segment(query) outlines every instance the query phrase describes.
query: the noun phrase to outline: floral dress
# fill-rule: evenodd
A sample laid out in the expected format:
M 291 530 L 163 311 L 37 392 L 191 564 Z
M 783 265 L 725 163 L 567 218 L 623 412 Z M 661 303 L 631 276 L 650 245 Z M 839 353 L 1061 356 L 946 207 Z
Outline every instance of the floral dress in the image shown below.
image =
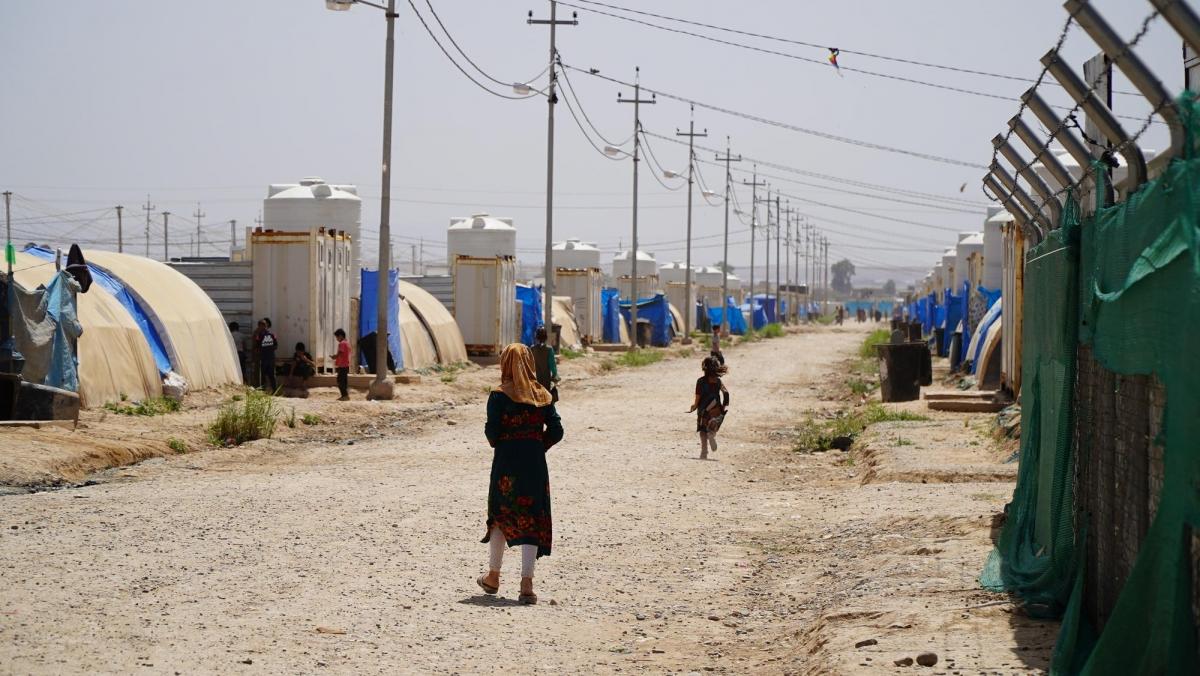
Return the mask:
M 552 523 L 548 471 L 544 453 L 563 438 L 563 429 L 554 405 L 539 407 L 515 402 L 502 392 L 492 392 L 487 403 L 487 421 L 484 433 L 494 449 L 488 497 L 487 531 L 482 542 L 489 542 L 494 526 L 502 531 L 509 546 L 532 544 L 538 547 L 537 557 L 551 555 Z
M 697 413 L 697 432 L 707 432 L 710 421 L 718 414 L 723 412 L 723 408 L 729 406 L 729 393 L 718 376 L 714 382 L 710 382 L 708 376 L 702 376 L 696 382 L 696 394 L 699 398 Z M 710 405 L 714 402 L 720 404 L 722 408 L 710 412 Z

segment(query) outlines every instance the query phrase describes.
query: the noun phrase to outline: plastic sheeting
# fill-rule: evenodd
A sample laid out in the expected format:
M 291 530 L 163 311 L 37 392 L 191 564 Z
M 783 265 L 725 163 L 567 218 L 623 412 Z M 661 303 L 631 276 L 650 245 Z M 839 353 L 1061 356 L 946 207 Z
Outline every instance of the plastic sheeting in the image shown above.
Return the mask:
M 620 318 L 619 303 L 619 290 L 615 288 L 604 288 L 601 292 L 602 318 L 602 335 L 604 343 L 617 344 L 624 342 L 621 337 L 621 330 L 623 323 Z
M 404 369 L 404 356 L 402 351 L 400 319 L 399 276 L 398 270 L 388 270 L 388 347 L 397 370 Z M 361 270 L 361 294 L 359 320 L 359 338 L 377 331 L 378 297 L 378 270 Z M 360 354 L 360 363 L 366 365 L 366 357 Z
M 131 317 L 140 329 L 148 344 L 161 377 L 173 369 L 166 345 L 146 310 L 140 305 L 135 297 L 117 278 L 95 265 L 89 263 L 88 267 L 94 283 L 110 294 L 129 312 Z M 44 247 L 35 246 L 25 248 L 25 253 L 53 263 L 57 257 L 56 252 Z
M 101 406 L 105 403 L 119 401 L 123 396 L 135 401 L 162 395 L 161 381 L 150 349 L 139 328 L 125 309 L 108 293 L 77 294 L 76 305 L 82 331 L 76 347 L 81 404 L 89 408 Z M 13 273 L 18 285 L 28 290 L 49 284 L 57 274 L 54 264 L 22 252 L 17 252 Z
M 749 325 L 754 327 L 756 331 L 766 326 L 769 322 L 767 317 L 766 310 L 762 304 L 755 299 L 753 302 L 744 304 L 740 307 L 743 318 L 749 315 L 750 319 Z
M 644 320 L 649 322 L 652 328 L 650 341 L 652 346 L 661 347 L 669 346 L 671 341 L 671 316 L 665 294 L 658 293 L 654 297 L 640 299 L 637 306 L 639 323 Z M 631 303 L 627 300 L 621 300 L 620 305 L 622 318 L 627 325 L 631 323 Z M 635 329 L 631 329 L 632 334 Z
M 91 251 L 87 255 L 91 266 L 99 268 L 117 278 L 136 299 L 162 337 L 175 371 L 182 375 L 191 390 L 242 383 L 242 375 L 236 347 L 223 315 L 206 293 L 188 277 L 162 263 L 138 256 L 104 251 Z
M 729 326 L 729 333 L 736 335 L 742 335 L 746 333 L 747 325 L 744 317 L 742 313 L 735 305 L 732 296 L 727 301 L 726 315 Z M 720 308 L 708 308 L 708 317 L 711 324 L 715 327 L 721 325 L 722 319 L 722 313 Z
M 753 303 L 762 307 L 766 317 L 767 323 L 776 323 L 778 314 L 777 313 L 776 297 L 772 295 L 762 294 L 753 295 Z M 755 328 L 761 328 L 756 323 Z
M 543 325 L 544 311 L 542 296 L 542 289 L 538 287 L 516 284 L 515 299 L 522 302 L 522 315 L 520 341 L 528 346 L 532 346 L 535 341 L 536 329 Z
M 55 332 L 51 347 L 51 355 L 47 372 L 42 384 L 77 393 L 79 387 L 77 367 L 72 347 L 73 342 L 81 335 L 82 328 L 77 319 L 75 299 L 79 286 L 70 273 L 61 270 L 46 288 L 38 309 L 55 323 Z
M 468 361 L 468 357 L 462 333 L 450 312 L 430 293 L 410 282 L 399 280 L 398 287 L 402 298 L 418 317 L 432 340 L 439 362 L 444 365 Z
M 580 334 L 574 312 L 574 302 L 572 296 L 554 296 L 553 301 L 553 317 L 556 325 L 560 326 L 560 346 L 578 349 L 581 345 Z

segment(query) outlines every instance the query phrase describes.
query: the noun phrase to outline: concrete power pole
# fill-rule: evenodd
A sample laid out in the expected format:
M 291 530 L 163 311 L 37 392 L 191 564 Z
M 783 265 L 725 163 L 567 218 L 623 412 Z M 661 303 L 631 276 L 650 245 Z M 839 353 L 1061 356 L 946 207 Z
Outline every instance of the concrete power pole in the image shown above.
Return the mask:
M 687 136 L 689 149 L 688 158 L 688 193 L 686 235 L 687 239 L 686 250 L 685 291 L 685 307 L 681 309 L 684 314 L 684 336 L 682 340 L 682 344 L 691 344 L 692 320 L 695 314 L 695 302 L 692 296 L 692 218 L 694 169 L 696 163 L 694 149 L 694 139 L 707 137 L 707 130 L 701 133 L 694 132 L 694 104 L 691 108 L 692 114 L 689 120 L 689 131 L 685 133 L 676 130 L 676 136 Z
M 118 253 L 123 253 L 123 225 L 122 216 L 123 206 L 117 205 L 115 208 L 117 216 L 118 234 Z
M 237 243 L 236 224 L 236 219 L 232 219 L 229 221 L 230 225 L 231 238 L 230 255 L 230 259 L 232 260 Z
M 197 207 L 195 212 L 193 215 L 196 220 L 196 236 L 195 255 L 199 258 L 201 247 L 201 219 L 207 215 L 203 211 L 202 213 L 200 203 L 197 203 Z
M 776 321 L 780 321 L 782 316 L 782 295 L 780 289 L 781 247 L 782 221 L 780 217 L 780 200 L 777 193 L 776 200 L 776 259 L 775 282 L 776 310 Z
M 784 244 L 784 252 L 785 272 L 784 277 L 785 293 L 788 299 L 787 310 L 784 314 L 784 322 L 789 323 L 788 316 L 794 308 L 794 303 L 792 299 L 791 282 L 791 257 L 792 215 L 789 201 L 785 210 L 786 234 Z
M 827 237 L 822 237 L 823 249 L 823 258 L 824 290 L 823 294 L 824 302 L 823 310 L 822 314 L 825 314 L 828 310 L 830 292 L 829 281 L 829 268 L 828 251 L 829 243 Z
M 149 195 L 147 195 L 147 202 L 142 208 L 144 209 L 146 218 L 145 225 L 145 257 L 150 258 L 150 226 L 151 214 L 156 205 L 151 204 Z
M 755 286 L 754 268 L 755 246 L 755 234 L 758 226 L 757 219 L 757 206 L 759 201 L 757 197 L 757 188 L 767 186 L 766 182 L 761 182 L 757 181 L 757 164 L 753 165 L 752 182 L 746 182 L 743 178 L 743 184 L 752 186 L 751 217 L 750 229 L 751 233 L 750 250 L 750 276 L 749 281 L 750 287 L 750 303 L 753 322 L 753 313 Z
M 164 249 L 164 262 L 169 262 L 169 228 L 168 224 L 170 212 L 168 211 L 163 211 L 162 214 L 164 222 L 164 238 L 163 243 Z
M 656 95 L 652 95 L 652 99 L 644 100 L 640 98 L 640 68 L 636 68 L 634 96 L 632 99 L 624 99 L 619 92 L 617 102 L 634 104 L 634 149 L 632 157 L 633 161 L 633 194 L 631 272 L 631 341 L 634 348 L 638 347 L 638 330 L 637 315 L 638 293 L 638 273 L 637 269 L 638 257 L 638 168 L 641 136 L 640 121 L 640 104 L 656 104 Z
M 722 264 L 723 268 L 721 308 L 721 332 L 728 336 L 729 326 L 727 314 L 728 302 L 728 265 L 729 215 L 729 205 L 731 200 L 732 184 L 732 178 L 730 164 L 735 161 L 741 162 L 741 156 L 732 156 L 730 150 L 730 140 L 727 135 L 727 147 L 724 157 L 716 154 L 716 160 L 724 162 L 726 166 L 725 179 L 725 208 Z
M 547 181 L 545 259 L 544 267 L 545 313 L 544 324 L 553 341 L 554 336 L 552 319 L 553 297 L 555 285 L 556 270 L 553 263 L 553 188 L 554 166 L 554 107 L 557 102 L 556 92 L 557 72 L 556 30 L 558 25 L 579 25 L 574 13 L 571 20 L 557 20 L 557 1 L 550 0 L 550 18 L 546 20 L 534 20 L 530 10 L 527 23 L 531 25 L 548 25 L 550 29 L 549 62 L 549 83 L 547 95 L 548 109 L 547 140 Z

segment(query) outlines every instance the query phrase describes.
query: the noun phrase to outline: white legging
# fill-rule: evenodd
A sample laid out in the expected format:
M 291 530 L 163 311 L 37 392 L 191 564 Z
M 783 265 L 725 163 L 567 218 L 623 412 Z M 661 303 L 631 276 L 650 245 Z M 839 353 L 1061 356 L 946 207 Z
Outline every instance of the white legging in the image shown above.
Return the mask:
M 507 543 L 503 532 L 497 527 L 493 527 L 489 542 L 489 570 L 500 571 Z M 522 561 L 521 570 L 521 576 L 533 578 L 538 546 L 529 544 L 520 545 Z

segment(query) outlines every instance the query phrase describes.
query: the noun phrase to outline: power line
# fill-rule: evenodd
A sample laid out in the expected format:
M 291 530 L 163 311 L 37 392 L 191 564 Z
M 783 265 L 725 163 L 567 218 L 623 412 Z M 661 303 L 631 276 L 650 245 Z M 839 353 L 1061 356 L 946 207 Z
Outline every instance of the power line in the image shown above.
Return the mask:
M 632 135 L 620 143 L 614 143 L 606 138 L 591 121 L 577 95 L 572 84 L 569 79 L 566 69 L 559 68 L 558 71 L 566 85 L 570 98 L 574 100 L 583 118 L 592 130 L 605 144 L 616 147 L 623 146 L 633 139 Z M 568 108 L 570 106 L 568 101 Z
M 408 0 L 408 4 L 421 23 L 427 33 L 440 50 L 459 72 L 479 88 L 492 95 L 506 100 L 523 100 L 541 95 L 540 92 L 527 95 L 511 95 L 499 93 L 492 90 L 487 86 L 480 82 L 458 63 L 441 43 L 428 24 L 423 16 L 417 9 L 412 0 Z M 488 76 L 489 79 L 495 79 Z
M 592 0 L 574 0 L 582 3 L 649 17 L 745 36 L 817 49 L 824 51 L 830 49 L 829 45 L 824 45 L 787 38 L 737 29 L 613 5 Z M 934 63 L 843 48 L 838 48 L 839 53 L 877 59 L 892 62 L 972 75 L 1019 82 L 1030 83 L 1036 81 L 1029 78 L 943 64 Z M 579 7 L 563 0 L 563 5 L 628 21 L 635 21 L 629 18 L 606 13 L 586 7 Z M 1137 92 L 1118 91 L 1113 93 L 1134 96 L 1140 96 Z M 670 29 L 643 22 L 638 22 L 656 28 Z M 862 72 L 842 66 L 841 69 L 853 72 Z M 698 36 L 708 40 L 710 36 Z M 825 66 L 827 62 L 818 62 Z
M 678 95 L 642 86 L 647 91 L 658 96 L 710 110 L 771 126 L 855 146 L 913 157 L 941 163 L 978 169 L 987 169 L 987 166 L 961 160 L 889 146 L 806 128 L 703 102 Z M 629 87 L 634 85 L 615 78 L 603 75 L 599 71 L 580 68 L 563 63 L 564 67 L 616 84 Z
M 494 77 L 481 68 L 475 61 L 471 59 L 452 36 L 429 0 L 424 1 L 434 19 L 455 49 L 464 59 L 482 75 L 489 80 L 504 87 L 509 87 L 514 84 L 511 82 L 505 82 Z M 541 77 L 548 70 L 549 64 L 546 68 L 533 78 L 524 82 L 531 82 Z M 531 94 L 528 96 L 518 98 L 529 98 L 537 94 Z

